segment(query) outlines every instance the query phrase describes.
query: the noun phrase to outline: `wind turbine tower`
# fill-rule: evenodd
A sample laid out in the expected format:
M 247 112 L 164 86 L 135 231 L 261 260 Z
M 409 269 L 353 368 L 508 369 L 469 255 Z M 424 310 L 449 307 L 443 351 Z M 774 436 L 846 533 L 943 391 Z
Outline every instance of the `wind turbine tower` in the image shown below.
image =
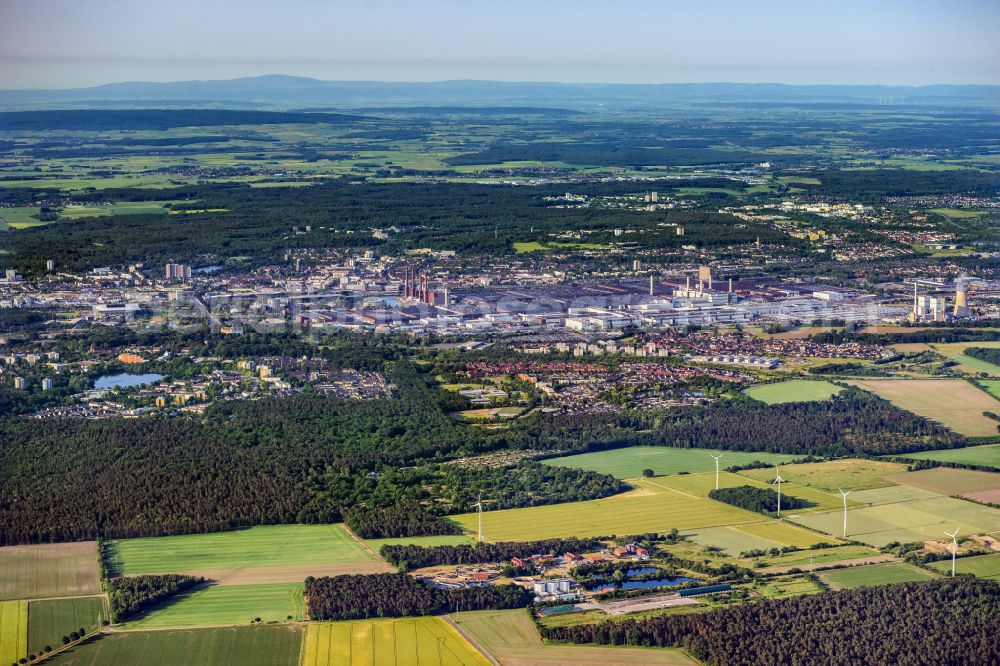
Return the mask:
M 481 494 L 480 490 L 476 504 L 478 516 L 478 539 L 479 543 L 483 543 L 483 506 Z
M 726 454 L 721 454 L 717 456 L 709 454 L 715 461 L 716 474 L 716 478 L 715 489 L 719 491 L 719 460 Z
M 843 517 L 843 537 L 846 538 L 847 536 L 847 496 L 853 491 L 848 491 L 846 492 L 841 489 L 838 489 L 842 495 L 843 499 L 843 508 L 844 512 Z
M 957 544 L 957 534 L 959 530 L 958 528 L 954 533 L 949 533 L 945 532 L 945 534 L 951 537 L 953 541 L 952 550 L 952 561 L 951 574 L 953 578 L 956 574 L 956 559 L 958 547 Z
M 785 480 L 776 472 L 776 477 L 772 484 L 777 486 L 777 517 L 780 518 L 781 502 L 781 484 Z

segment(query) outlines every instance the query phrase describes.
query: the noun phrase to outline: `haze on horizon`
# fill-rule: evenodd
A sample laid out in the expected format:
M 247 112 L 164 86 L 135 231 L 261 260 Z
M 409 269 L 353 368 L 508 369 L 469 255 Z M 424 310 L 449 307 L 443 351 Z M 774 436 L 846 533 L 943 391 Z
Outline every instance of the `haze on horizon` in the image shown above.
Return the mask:
M 0 88 L 76 88 L 123 81 L 167 81 L 221 79 L 280 73 L 329 80 L 426 81 L 457 79 L 528 81 L 647 83 L 686 82 L 775 82 L 797 84 L 1000 84 L 1000 44 L 993 33 L 1000 22 L 1000 3 L 989 0 L 886 0 L 878 2 L 803 3 L 786 0 L 708 0 L 699 3 L 629 0 L 612 3 L 584 0 L 486 2 L 450 0 L 374 0 L 354 4 L 305 0 L 277 3 L 264 0 L 178 0 L 168 3 L 145 0 L 105 0 L 94 4 L 66 0 L 0 1 Z

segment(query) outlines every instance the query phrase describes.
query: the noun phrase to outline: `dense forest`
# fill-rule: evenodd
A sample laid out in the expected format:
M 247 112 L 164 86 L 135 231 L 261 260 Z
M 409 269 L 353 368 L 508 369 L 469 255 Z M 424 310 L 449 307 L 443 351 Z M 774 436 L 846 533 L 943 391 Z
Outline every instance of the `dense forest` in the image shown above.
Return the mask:
M 414 545 L 384 545 L 379 552 L 387 561 L 403 570 L 448 564 L 469 564 L 499 562 L 504 562 L 516 557 L 524 558 L 536 554 L 557 554 L 589 552 L 600 548 L 603 544 L 597 539 L 568 538 L 523 542 L 478 543 L 473 545 L 443 545 L 426 547 Z
M 395 504 L 382 508 L 372 508 L 359 507 L 348 510 L 345 515 L 345 522 L 357 536 L 368 539 L 393 538 L 436 535 L 462 534 L 461 528 L 455 524 L 443 521 L 430 514 L 418 503 L 411 500 L 402 500 Z
M 168 598 L 205 582 L 205 578 L 173 574 L 146 575 L 112 578 L 107 581 L 107 588 L 109 596 L 112 618 L 114 622 L 120 622 L 149 609 Z
M 737 487 L 713 489 L 709 493 L 709 498 L 736 506 L 751 511 L 768 514 L 778 512 L 778 494 L 771 490 L 748 485 L 737 486 Z M 780 509 L 795 509 L 808 507 L 810 503 L 783 493 L 780 500 Z
M 720 666 L 823 663 L 833 665 L 864 664 L 892 666 L 966 666 L 995 664 L 997 655 L 995 637 L 1000 634 L 1000 583 L 962 576 L 952 579 L 871 587 L 739 605 L 698 614 L 657 616 L 645 619 L 614 620 L 596 624 L 541 628 L 544 639 L 580 643 L 644 646 L 683 646 L 705 663 Z
M 522 586 L 511 584 L 448 590 L 432 588 L 403 572 L 367 575 L 347 575 L 306 579 L 305 591 L 309 616 L 312 620 L 341 620 L 428 615 L 463 611 L 523 608 L 531 603 L 534 594 Z

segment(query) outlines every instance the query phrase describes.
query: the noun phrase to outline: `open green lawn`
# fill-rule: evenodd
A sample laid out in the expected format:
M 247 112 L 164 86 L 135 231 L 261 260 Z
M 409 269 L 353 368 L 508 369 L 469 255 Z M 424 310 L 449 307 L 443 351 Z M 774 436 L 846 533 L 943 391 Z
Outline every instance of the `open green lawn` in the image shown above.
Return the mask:
M 285 621 L 288 615 L 297 620 L 303 620 L 305 613 L 302 582 L 250 585 L 213 585 L 200 587 L 173 597 L 163 604 L 125 625 L 129 629 L 249 624 L 254 618 L 259 617 L 264 621 Z
M 514 541 L 577 536 L 621 535 L 668 531 L 673 528 L 680 530 L 760 521 L 761 516 L 725 504 L 672 490 L 647 479 L 639 479 L 631 482 L 638 487 L 633 491 L 602 499 L 508 510 L 488 511 L 483 514 L 484 538 L 488 541 Z M 475 533 L 477 526 L 477 514 L 471 513 L 451 517 L 470 533 Z
M 91 541 L 62 544 L 47 544 L 0 547 L 0 599 L 25 599 L 99 594 L 101 590 L 96 543 Z
M 826 381 L 808 380 L 787 380 L 787 381 L 757 386 L 746 390 L 746 394 L 755 399 L 766 403 L 770 405 L 793 402 L 806 402 L 826 400 L 844 390 L 844 389 Z
M 452 665 L 487 666 L 490 662 L 450 624 L 440 617 L 422 617 L 418 618 L 385 619 L 310 623 L 306 628 L 301 665 L 306 666 L 395 666 L 399 664 L 418 664 L 424 666 L 441 666 Z
M 1000 380 L 980 380 L 976 382 L 992 396 L 1000 400 Z
M 831 493 L 836 493 L 835 498 L 840 499 L 838 489 L 857 490 L 886 487 L 895 485 L 885 477 L 905 471 L 903 464 L 858 459 L 844 459 L 815 463 L 806 463 L 781 466 L 780 471 L 782 478 L 789 482 L 788 493 L 794 495 L 792 484 L 807 486 Z M 774 479 L 775 470 L 763 469 L 753 469 L 740 471 L 739 475 L 769 483 Z
M 231 666 L 299 666 L 303 627 L 295 625 L 253 626 L 183 630 L 128 632 L 113 633 L 59 655 L 47 663 L 59 666 L 97 666 L 153 664 L 160 666 Z
M 944 539 L 944 531 L 959 530 L 959 536 L 1000 532 L 1000 510 L 977 504 L 969 501 L 947 497 L 935 497 L 874 506 L 848 509 L 848 538 L 879 547 L 894 541 L 902 543 Z M 802 515 L 792 518 L 793 522 L 838 536 L 842 535 L 843 511 L 831 511 L 826 513 Z
M 87 634 L 100 626 L 99 620 L 108 620 L 102 596 L 31 601 L 28 605 L 28 648 L 31 653 L 40 653 L 45 646 L 56 647 L 62 645 L 62 637 L 83 628 Z
M 935 578 L 934 574 L 907 563 L 899 562 L 884 563 L 858 566 L 821 572 L 819 576 L 835 589 L 849 589 L 882 585 L 888 584 L 929 580 Z
M 915 459 L 930 460 L 975 465 L 1000 469 L 1000 444 L 987 445 L 945 450 L 941 450 L 904 454 L 903 457 Z
M 691 665 L 697 663 L 679 649 L 662 648 L 613 647 L 590 645 L 567 645 L 543 643 L 537 630 L 526 610 L 504 610 L 500 611 L 479 611 L 456 613 L 450 616 L 454 622 L 502 664 L 529 666 L 580 664 L 599 664 L 604 666 L 652 665 Z
M 28 655 L 27 643 L 28 627 L 28 604 L 24 601 L 0 601 L 0 664 L 4 665 L 14 663 Z
M 609 474 L 620 479 L 640 478 L 644 469 L 649 468 L 658 476 L 676 474 L 680 472 L 692 472 L 715 471 L 715 460 L 710 456 L 722 454 L 720 468 L 758 461 L 774 464 L 786 462 L 797 457 L 792 455 L 718 450 L 714 449 L 637 446 L 554 458 L 541 461 L 545 464 L 576 468 Z
M 219 533 L 118 540 L 109 543 L 112 554 L 108 567 L 113 574 L 130 575 L 149 573 L 178 573 L 316 564 L 363 562 L 374 560 L 373 556 L 338 524 L 328 525 L 287 525 L 265 526 Z
M 960 558 L 956 558 L 956 574 L 971 574 L 981 578 L 985 578 L 1000 581 L 1000 553 L 996 553 Z M 931 563 L 929 566 L 947 575 L 951 573 L 951 559 Z

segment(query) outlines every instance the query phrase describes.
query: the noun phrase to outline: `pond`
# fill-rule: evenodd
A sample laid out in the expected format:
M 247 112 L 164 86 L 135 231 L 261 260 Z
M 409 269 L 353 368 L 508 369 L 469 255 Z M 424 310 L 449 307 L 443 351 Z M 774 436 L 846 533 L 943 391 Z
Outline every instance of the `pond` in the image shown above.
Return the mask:
M 605 583 L 593 588 L 588 588 L 593 592 L 608 592 L 617 589 L 642 589 L 660 587 L 673 587 L 688 582 L 701 582 L 697 579 L 682 577 L 665 578 L 643 581 L 625 581 L 619 584 L 611 583 Z
M 105 375 L 98 378 L 95 382 L 94 387 L 98 389 L 109 389 L 139 386 L 156 382 L 164 378 L 158 374 L 138 374 L 122 373 L 115 375 Z

